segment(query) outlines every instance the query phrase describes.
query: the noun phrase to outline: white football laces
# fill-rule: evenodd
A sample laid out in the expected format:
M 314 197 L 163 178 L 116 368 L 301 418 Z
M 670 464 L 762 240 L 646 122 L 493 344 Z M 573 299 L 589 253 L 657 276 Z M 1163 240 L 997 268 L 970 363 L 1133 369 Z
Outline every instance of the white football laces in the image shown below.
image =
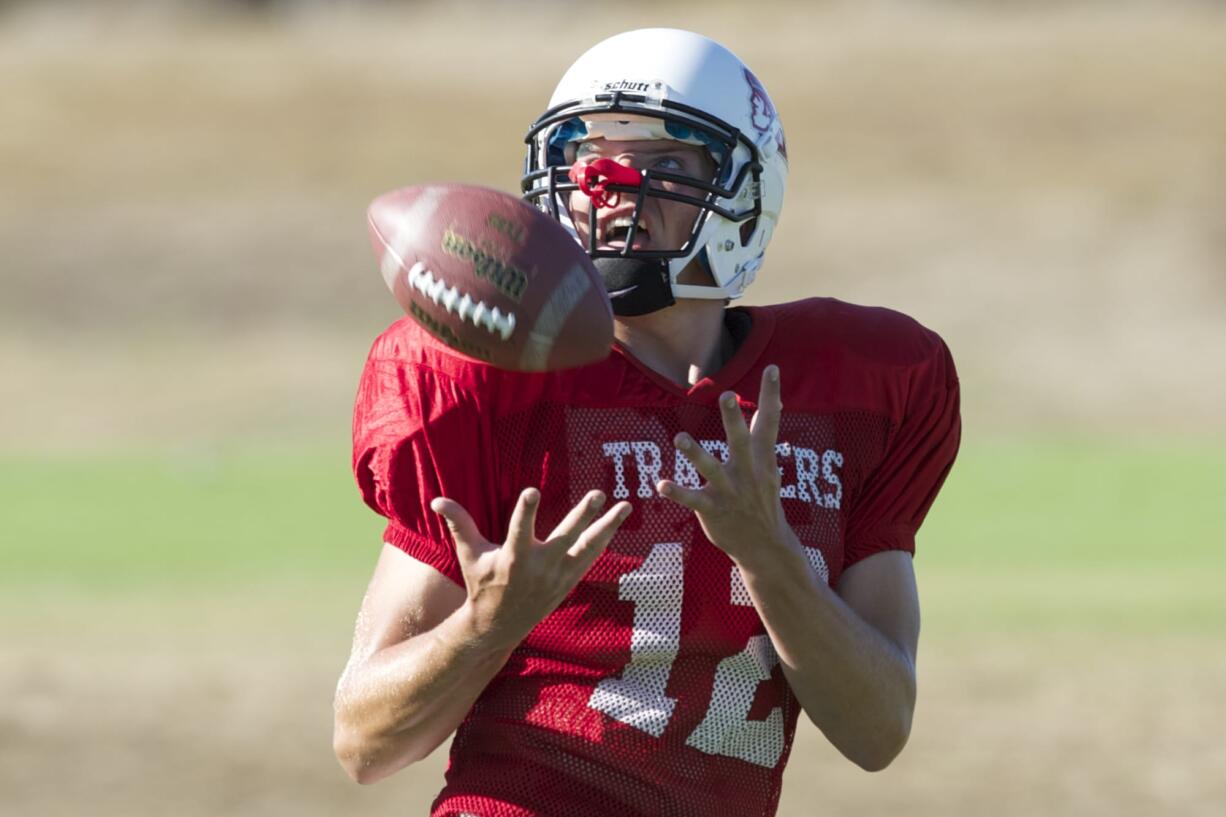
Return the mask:
M 421 261 L 417 261 L 407 272 L 407 281 L 410 287 L 422 293 L 436 305 L 445 309 L 448 313 L 456 314 L 463 320 L 497 334 L 505 341 L 510 337 L 516 327 L 516 316 L 511 312 L 504 313 L 496 306 L 491 308 L 483 301 L 475 300 L 468 294 L 436 277 Z

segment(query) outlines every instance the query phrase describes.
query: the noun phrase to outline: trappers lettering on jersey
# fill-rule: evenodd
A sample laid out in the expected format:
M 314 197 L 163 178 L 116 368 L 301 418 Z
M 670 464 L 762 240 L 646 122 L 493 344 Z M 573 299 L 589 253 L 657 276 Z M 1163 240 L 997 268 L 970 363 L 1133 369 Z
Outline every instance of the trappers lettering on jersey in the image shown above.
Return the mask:
M 818 450 L 783 442 L 776 444 L 776 455 L 780 462 L 779 471 L 784 480 L 780 493 L 781 498 L 795 500 L 834 510 L 841 509 L 843 489 L 840 473 L 845 460 L 843 453 L 833 449 Z M 626 499 L 632 496 L 626 478 L 626 462 L 632 458 L 637 476 L 636 497 L 647 500 L 657 496 L 654 486 L 663 477 L 664 456 L 658 444 L 649 440 L 608 441 L 602 445 L 602 454 L 612 462 L 615 482 L 611 495 L 616 499 Z M 673 473 L 668 477 L 683 487 L 697 488 L 701 485 L 699 476 L 691 461 L 679 450 L 674 450 Z M 721 439 L 699 439 L 700 446 L 725 462 L 730 454 L 727 443 Z

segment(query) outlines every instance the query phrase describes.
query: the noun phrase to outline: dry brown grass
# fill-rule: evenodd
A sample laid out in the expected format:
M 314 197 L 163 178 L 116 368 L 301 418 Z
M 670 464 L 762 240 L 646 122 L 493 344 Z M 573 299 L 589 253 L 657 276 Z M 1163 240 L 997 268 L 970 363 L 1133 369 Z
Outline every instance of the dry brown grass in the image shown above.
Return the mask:
M 765 77 L 788 124 L 794 162 L 786 216 L 755 301 L 821 293 L 903 308 L 946 334 L 962 366 L 971 429 L 1184 427 L 1221 430 L 1226 410 L 1226 229 L 1226 14 L 1194 5 L 995 12 L 874 5 L 780 6 L 768 24 L 726 5 L 701 15 L 706 30 L 734 45 Z M 305 17 L 286 23 L 200 22 L 186 26 L 47 22 L 46 15 L 16 15 L 0 33 L 0 161 L 4 299 L 0 299 L 0 359 L 22 370 L 23 406 L 0 408 L 0 443 L 31 438 L 27 416 L 55 417 L 65 436 L 84 439 L 93 424 L 74 402 L 42 397 L 96 369 L 98 353 L 130 397 L 104 404 L 122 428 L 125 405 L 146 419 L 119 441 L 159 438 L 175 427 L 181 401 L 149 392 L 159 373 L 122 351 L 135 343 L 172 350 L 177 362 L 201 365 L 213 395 L 248 395 L 282 379 L 270 348 L 263 369 L 223 375 L 235 351 L 260 346 L 268 334 L 344 351 L 318 363 L 317 389 L 347 396 L 365 343 L 396 311 L 373 271 L 361 221 L 365 203 L 384 188 L 431 179 L 465 179 L 514 188 L 523 128 L 543 104 L 554 77 L 585 43 L 628 24 L 603 6 L 555 23 L 555 46 L 537 49 L 521 14 L 437 7 L 386 17 Z M 636 6 L 636 23 L 694 23 L 695 13 Z M 336 428 L 345 413 L 328 400 L 312 419 L 316 430 Z M 242 433 L 276 424 L 268 413 L 217 430 Z
M 0 645 L 0 784 L 8 813 L 31 817 L 175 813 L 185 817 L 424 813 L 441 784 L 444 752 L 371 788 L 350 784 L 329 753 L 331 685 L 346 649 L 349 605 L 330 592 L 321 598 L 276 594 L 256 604 L 251 597 L 191 598 L 114 601 L 88 615 L 60 599 L 28 628 L 15 627 L 7 605 Z M 780 817 L 875 817 L 892 814 L 945 817 L 1218 817 L 1226 800 L 1226 752 L 1219 735 L 1226 711 L 1220 691 L 1226 684 L 1226 642 L 1212 636 L 1155 639 L 1094 635 L 1073 628 L 1064 633 L 928 640 L 921 657 L 921 699 L 911 744 L 885 773 L 866 775 L 839 757 L 814 728 L 802 723 L 786 776 Z

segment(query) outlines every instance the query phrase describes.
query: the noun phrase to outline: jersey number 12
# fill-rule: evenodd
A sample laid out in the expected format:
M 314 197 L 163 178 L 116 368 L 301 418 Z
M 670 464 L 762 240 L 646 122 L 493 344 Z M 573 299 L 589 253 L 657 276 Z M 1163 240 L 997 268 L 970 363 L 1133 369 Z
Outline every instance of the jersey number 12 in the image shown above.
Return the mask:
M 629 660 L 619 677 L 603 678 L 593 691 L 587 705 L 623 723 L 659 738 L 671 719 L 677 700 L 666 695 L 666 686 L 679 649 L 683 590 L 683 547 L 681 543 L 657 543 L 639 568 L 623 575 L 619 582 L 619 598 L 635 603 Z M 774 768 L 784 750 L 783 710 L 775 706 L 764 721 L 751 721 L 747 718 L 758 686 L 769 678 L 779 659 L 767 635 L 752 636 L 741 651 L 720 661 L 716 669 L 710 703 L 703 719 L 685 741 L 689 746 L 709 754 L 733 757 L 767 768 Z M 736 566 L 732 567 L 730 603 L 739 606 L 753 605 Z M 806 557 L 824 582 L 828 577 L 828 569 L 820 550 L 805 547 Z

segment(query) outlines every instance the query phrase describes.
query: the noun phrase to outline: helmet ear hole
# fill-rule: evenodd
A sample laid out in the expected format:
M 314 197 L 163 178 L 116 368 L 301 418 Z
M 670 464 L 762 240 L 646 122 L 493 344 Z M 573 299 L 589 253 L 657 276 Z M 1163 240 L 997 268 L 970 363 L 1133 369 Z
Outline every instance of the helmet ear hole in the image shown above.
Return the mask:
M 756 217 L 742 223 L 740 227 L 740 236 L 742 248 L 747 246 L 756 230 L 758 218 Z

